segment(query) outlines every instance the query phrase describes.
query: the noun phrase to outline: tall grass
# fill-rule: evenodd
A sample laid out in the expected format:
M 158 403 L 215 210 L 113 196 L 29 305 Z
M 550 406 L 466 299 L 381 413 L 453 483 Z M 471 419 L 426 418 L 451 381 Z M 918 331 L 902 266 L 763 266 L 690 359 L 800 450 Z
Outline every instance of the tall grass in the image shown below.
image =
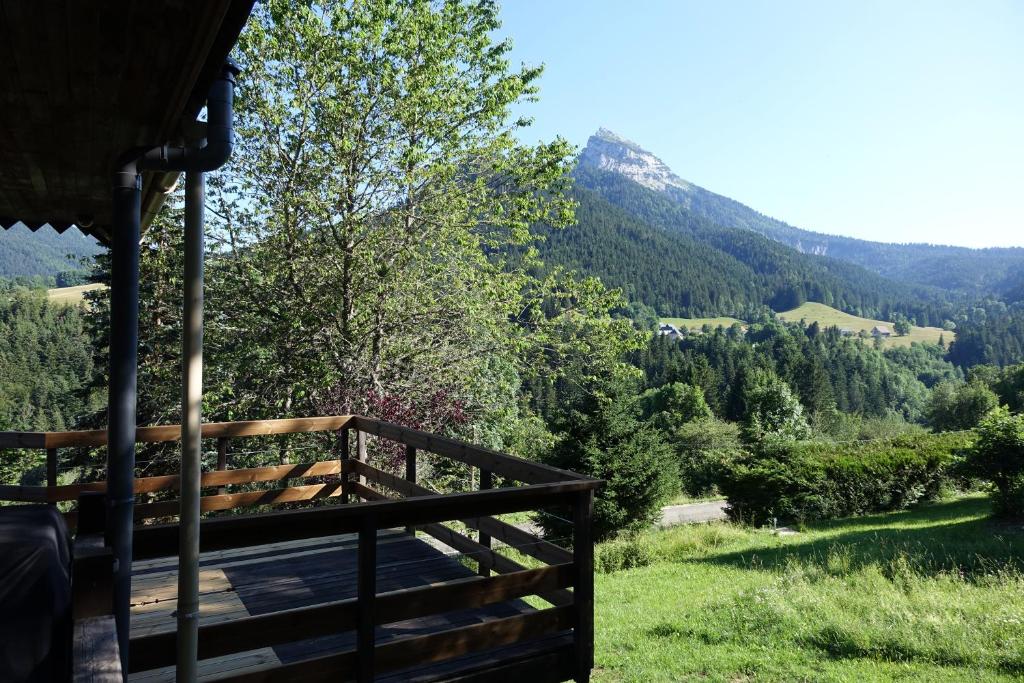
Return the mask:
M 790 538 L 724 524 L 677 528 L 599 547 L 599 562 L 597 623 L 599 680 L 777 680 L 1020 680 L 1024 675 L 1024 534 L 1020 528 L 989 523 L 987 499 L 972 497 L 899 513 L 846 520 L 812 527 Z M 616 557 L 634 558 L 620 565 L 634 568 L 616 570 Z

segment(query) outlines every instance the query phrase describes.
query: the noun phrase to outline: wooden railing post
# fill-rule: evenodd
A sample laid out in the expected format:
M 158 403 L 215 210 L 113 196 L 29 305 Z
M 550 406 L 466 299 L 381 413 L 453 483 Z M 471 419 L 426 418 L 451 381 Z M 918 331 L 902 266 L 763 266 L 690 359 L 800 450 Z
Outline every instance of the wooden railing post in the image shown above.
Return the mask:
M 592 527 L 592 518 L 594 493 L 591 488 L 576 494 L 573 509 L 573 559 L 574 579 L 573 598 L 574 614 L 575 682 L 582 683 L 589 681 L 594 655 L 594 563 Z
M 493 475 L 492 471 L 485 469 L 481 469 L 480 476 L 480 490 L 487 490 L 493 488 Z M 478 537 L 478 542 L 490 550 L 492 540 L 490 535 L 480 530 Z M 490 569 L 482 563 L 478 563 L 478 575 L 485 577 L 490 575 Z
M 47 477 L 47 487 L 54 487 L 57 485 L 58 465 L 58 448 L 47 448 L 47 455 L 46 467 Z
M 356 440 L 357 452 L 356 456 L 359 461 L 365 463 L 367 459 L 366 433 L 359 429 L 356 430 Z M 357 476 L 357 482 L 361 485 L 366 486 L 366 478 L 362 475 Z
M 339 459 L 342 471 L 340 474 L 340 478 L 342 489 L 342 503 L 346 505 L 349 501 L 348 485 L 349 479 L 349 474 L 344 471 L 346 461 L 350 460 L 350 432 L 349 427 L 345 426 L 338 430 L 337 435 L 337 442 L 339 449 Z
M 357 678 L 358 683 L 370 683 L 374 677 L 375 621 L 377 531 L 377 520 L 371 515 L 366 515 L 361 522 L 358 545 L 357 602 L 357 650 L 356 654 Z
M 406 445 L 406 480 L 415 484 L 417 481 L 417 450 L 414 446 Z M 415 535 L 415 527 L 411 526 L 407 526 L 406 531 L 411 534 Z
M 227 468 L 227 462 L 228 452 L 231 441 L 230 437 L 220 437 L 217 441 L 218 458 L 216 470 L 221 471 L 225 471 Z M 223 495 L 227 493 L 227 487 L 221 487 L 217 490 L 219 495 Z

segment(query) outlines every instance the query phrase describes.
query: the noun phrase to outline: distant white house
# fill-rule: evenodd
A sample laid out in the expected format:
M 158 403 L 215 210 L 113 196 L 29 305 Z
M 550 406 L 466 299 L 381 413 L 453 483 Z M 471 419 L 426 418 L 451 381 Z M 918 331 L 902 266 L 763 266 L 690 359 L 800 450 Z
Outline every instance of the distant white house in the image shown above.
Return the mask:
M 873 337 L 887 338 L 891 337 L 892 333 L 890 329 L 886 326 L 882 325 L 883 326 L 876 326 L 872 329 L 871 333 Z
M 680 339 L 685 335 L 675 326 L 667 323 L 663 323 L 659 326 L 658 333 L 661 336 L 667 336 L 674 341 Z

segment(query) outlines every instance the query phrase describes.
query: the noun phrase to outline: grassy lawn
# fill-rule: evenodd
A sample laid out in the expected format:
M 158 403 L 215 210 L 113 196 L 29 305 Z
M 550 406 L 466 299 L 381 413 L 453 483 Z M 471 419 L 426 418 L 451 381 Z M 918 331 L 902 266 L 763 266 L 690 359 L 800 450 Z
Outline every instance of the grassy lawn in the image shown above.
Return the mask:
M 596 576 L 596 681 L 1021 681 L 1024 670 L 1024 529 L 988 521 L 989 501 L 976 495 L 900 513 L 851 519 L 813 526 L 796 535 L 780 537 L 766 531 L 745 529 L 726 524 L 689 526 L 643 535 L 635 542 L 656 559 L 650 565 Z
M 745 322 L 735 318 L 729 317 L 716 317 L 714 318 L 662 318 L 660 322 L 673 325 L 680 329 L 700 330 L 705 324 L 709 324 L 714 328 L 721 326 L 726 328 L 730 327 L 735 323 L 746 324 Z
M 841 328 L 847 327 L 856 331 L 864 330 L 869 333 L 875 326 L 886 325 L 891 331 L 895 329 L 892 322 L 862 318 L 841 311 L 820 303 L 807 302 L 797 308 L 777 314 L 779 318 L 787 322 L 798 322 L 803 319 L 809 324 L 816 321 L 823 327 L 835 326 Z M 912 326 L 909 334 L 901 337 L 894 336 L 884 341 L 884 346 L 908 346 L 915 342 L 937 344 L 941 336 L 947 344 L 955 340 L 955 333 L 935 327 L 922 327 Z M 720 326 L 728 328 L 735 323 L 746 325 L 744 321 L 730 317 L 719 317 L 715 318 L 662 318 L 660 322 L 671 324 L 681 329 L 700 330 L 706 323 L 715 328 Z
M 893 322 L 868 319 L 851 315 L 820 303 L 807 302 L 797 308 L 777 314 L 780 319 L 789 322 L 798 322 L 803 319 L 810 323 L 816 321 L 823 327 L 835 326 L 840 328 L 847 327 L 857 331 L 863 330 L 870 332 L 875 326 L 882 325 L 888 326 L 894 332 Z M 908 346 L 913 342 L 937 344 L 941 335 L 947 344 L 955 340 L 955 334 L 936 327 L 922 327 L 912 326 L 908 335 L 899 337 L 893 336 L 884 342 L 885 346 Z
M 103 288 L 105 285 L 94 283 L 92 284 L 60 288 L 54 288 L 47 291 L 48 298 L 51 302 L 70 305 L 78 305 L 83 299 L 84 294 L 89 291 Z

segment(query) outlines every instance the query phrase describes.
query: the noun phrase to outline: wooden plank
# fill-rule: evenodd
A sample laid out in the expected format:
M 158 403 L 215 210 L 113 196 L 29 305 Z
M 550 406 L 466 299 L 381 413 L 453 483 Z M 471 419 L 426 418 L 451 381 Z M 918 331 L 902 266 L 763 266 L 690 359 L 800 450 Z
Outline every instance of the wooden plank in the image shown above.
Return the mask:
M 356 430 L 356 462 L 366 463 L 367 457 L 366 433 L 360 430 Z M 367 480 L 361 475 L 355 480 L 358 484 L 365 485 Z
M 342 500 L 343 505 L 349 503 L 349 496 L 347 490 L 347 486 L 349 477 L 345 465 L 350 458 L 350 429 L 346 426 L 338 431 L 337 440 L 339 448 L 339 459 L 342 464 L 342 472 L 340 478 L 343 487 Z
M 203 424 L 201 430 L 202 438 L 214 438 L 256 436 L 338 430 L 349 424 L 352 416 L 336 416 L 210 423 Z M 94 447 L 106 445 L 106 430 L 95 430 L 56 432 L 0 432 L 0 449 L 35 448 Z M 180 425 L 162 425 L 137 428 L 136 441 L 140 443 L 156 443 L 180 440 Z
M 559 546 L 539 538 L 508 523 L 489 517 L 480 517 L 459 520 L 471 528 L 498 539 L 534 558 L 550 564 L 572 562 L 572 554 Z M 347 464 L 352 470 L 361 474 L 367 479 L 391 489 L 406 496 L 424 496 L 435 495 L 432 491 L 378 469 L 367 464 L 353 461 Z
M 338 459 L 317 462 L 206 472 L 201 476 L 201 486 L 205 488 L 270 481 L 277 481 L 288 478 L 300 478 L 335 475 L 341 473 L 341 464 Z M 106 481 L 95 482 L 51 487 L 0 487 L 0 499 L 4 498 L 6 488 L 31 489 L 39 490 L 10 494 L 37 496 L 40 490 L 45 497 L 39 502 L 55 502 L 75 500 L 82 492 L 106 492 Z M 180 475 L 164 475 L 152 477 L 138 478 L 134 480 L 134 492 L 139 493 L 151 493 L 166 490 L 177 490 L 180 486 Z M 18 498 L 9 498 L 9 500 L 21 500 Z
M 103 535 L 99 533 L 81 535 L 74 540 L 71 574 L 72 610 L 73 618 L 77 620 L 113 614 L 113 583 L 114 561 L 112 549 L 105 545 Z
M 377 646 L 374 651 L 375 670 L 381 672 L 398 670 L 455 658 L 476 651 L 500 647 L 538 638 L 570 628 L 572 624 L 572 611 L 570 607 L 556 607 L 459 627 L 425 635 L 397 639 Z M 356 650 L 352 649 L 333 654 L 219 679 L 236 683 L 299 681 L 307 682 L 343 680 L 354 673 Z
M 0 500 L 15 502 L 38 503 L 45 503 L 50 501 L 47 495 L 47 488 L 40 486 L 4 485 L 0 485 Z
M 200 498 L 200 508 L 202 512 L 207 512 L 262 505 L 273 505 L 339 496 L 342 494 L 340 482 L 333 483 L 296 486 L 286 488 L 208 496 Z M 137 520 L 179 515 L 180 503 L 179 499 L 147 504 L 135 505 L 133 517 Z
M 417 529 L 426 533 L 451 548 L 469 556 L 480 565 L 502 574 L 524 571 L 525 567 L 462 534 L 440 523 L 416 524 Z M 552 604 L 560 606 L 572 604 L 572 594 L 564 590 L 545 592 L 539 596 Z M 369 500 L 388 500 L 385 496 L 364 486 L 353 484 L 353 492 Z
M 483 469 L 480 473 L 480 490 L 488 490 L 493 488 L 493 473 L 489 470 Z M 478 532 L 478 540 L 480 544 L 488 548 L 492 548 L 491 535 L 481 528 L 478 520 L 476 528 Z M 478 573 L 482 576 L 488 576 L 490 570 L 482 565 L 478 565 Z
M 111 615 L 107 615 L 78 620 L 74 622 L 72 680 L 76 683 L 122 683 L 123 679 L 116 631 L 115 618 Z
M 570 504 L 573 492 L 592 489 L 601 482 L 593 480 L 573 481 L 406 499 L 398 501 L 379 501 L 259 514 L 253 514 L 203 520 L 201 524 L 201 552 L 359 531 L 362 516 L 375 515 L 381 528 L 392 528 L 433 522 L 510 513 L 553 505 Z M 175 554 L 177 550 L 178 528 L 176 524 L 145 526 L 135 530 L 134 559 L 147 559 Z
M 571 645 L 549 644 L 543 642 L 522 653 L 516 652 L 511 656 L 504 650 L 499 650 L 492 655 L 470 663 L 465 672 L 461 669 L 454 672 L 444 671 L 440 672 L 435 676 L 418 674 L 412 679 L 418 683 L 435 682 L 456 683 L 492 683 L 496 681 L 528 681 L 532 683 L 559 683 L 573 678 L 573 653 Z
M 218 457 L 216 470 L 221 471 L 227 471 L 228 450 L 231 443 L 231 439 L 227 437 L 219 437 L 217 441 L 217 447 Z M 218 494 L 225 494 L 228 492 L 226 487 L 223 486 L 218 489 Z
M 594 494 L 592 490 L 578 493 L 573 509 L 574 563 L 575 576 L 574 581 L 573 622 L 576 672 L 575 680 L 579 682 L 588 682 L 594 659 L 594 554 L 592 530 L 592 521 Z
M 352 416 L 357 429 L 393 440 L 488 470 L 515 480 L 533 484 L 564 481 L 587 480 L 590 478 L 573 472 L 526 460 L 481 447 L 473 446 L 451 439 L 375 419 L 358 416 Z
M 47 473 L 47 487 L 55 487 L 57 483 L 58 457 L 58 449 L 54 448 L 49 448 L 47 451 L 46 469 Z
M 376 614 L 377 538 L 376 520 L 367 515 L 364 519 L 359 533 L 356 613 L 357 679 L 358 683 L 372 683 L 374 676 L 374 657 Z

